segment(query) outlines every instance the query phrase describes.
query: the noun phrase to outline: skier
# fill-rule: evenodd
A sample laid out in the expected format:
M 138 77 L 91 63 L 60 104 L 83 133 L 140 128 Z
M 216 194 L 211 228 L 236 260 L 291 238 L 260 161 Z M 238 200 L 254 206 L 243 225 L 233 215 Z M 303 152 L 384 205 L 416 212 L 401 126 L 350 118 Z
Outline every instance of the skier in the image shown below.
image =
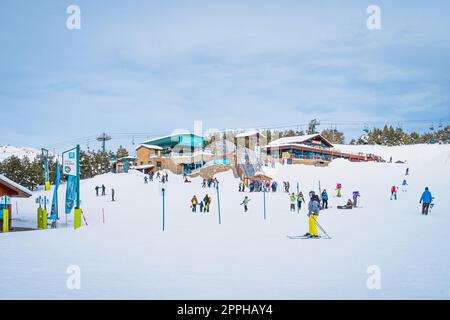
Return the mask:
M 337 183 L 336 189 L 337 191 L 337 197 L 341 197 L 342 196 L 341 191 L 342 187 L 341 183 Z
M 144 178 L 144 183 L 147 184 L 148 184 L 148 178 L 146 175 Z
M 102 196 L 106 195 L 105 191 L 106 193 L 106 188 L 104 184 L 103 183 L 101 189 L 102 187 Z
M 205 202 L 201 201 L 199 206 L 200 210 L 200 212 L 203 212 L 204 207 L 204 203 Z
M 99 191 L 100 187 L 98 186 L 95 187 L 96 194 L 97 198 L 99 195 Z
M 194 195 L 192 199 L 191 200 L 191 204 L 192 212 L 196 212 L 196 208 L 198 203 L 198 201 L 195 195 Z
M 357 207 L 358 196 L 359 198 L 360 196 L 360 195 L 359 191 L 354 191 L 353 194 L 353 206 L 356 207 Z
M 206 179 L 203 179 L 202 186 L 202 188 L 206 188 Z
M 251 199 L 247 198 L 249 197 L 247 196 L 246 195 L 242 203 L 240 204 L 243 205 L 244 205 L 244 212 L 248 212 L 248 205 Z
M 419 203 L 422 203 L 422 215 L 428 215 L 428 211 L 431 203 L 433 199 L 431 192 L 430 192 L 428 187 L 426 187 L 424 192 L 423 192 L 421 197 Z
M 300 211 L 302 202 L 305 203 L 304 196 L 302 192 L 300 191 L 298 195 L 297 196 L 297 208 L 299 214 Z
M 293 210 L 295 213 L 295 208 L 297 200 L 297 198 L 295 194 L 296 193 L 292 193 L 290 196 L 290 209 L 291 213 Z
M 406 179 L 404 179 L 402 183 L 402 192 L 403 192 L 407 191 L 407 187 L 408 185 Z
M 390 200 L 392 200 L 393 196 L 396 201 L 397 199 L 397 188 L 396 186 L 392 186 L 391 189 L 391 195 Z
M 347 204 L 343 206 L 337 206 L 338 209 L 351 209 L 353 208 L 353 204 L 351 199 L 348 199 Z
M 166 172 L 165 177 L 165 182 L 168 182 L 168 172 Z
M 239 192 L 242 192 L 242 187 L 243 185 L 241 181 L 239 184 Z
M 159 179 L 160 179 L 161 176 L 159 170 L 156 175 L 156 178 Z
M 112 203 L 113 202 L 115 201 L 115 191 L 113 187 L 111 190 Z
M 326 189 L 324 189 L 321 195 L 322 201 L 322 208 L 324 209 L 328 209 L 328 195 Z
M 406 168 L 406 170 L 405 175 L 408 176 L 409 174 L 409 168 Z
M 314 190 L 309 193 L 310 199 L 308 206 L 309 228 L 309 232 L 304 235 L 307 237 L 316 238 L 320 237 L 319 236 L 317 229 L 316 221 L 320 211 L 320 202 L 319 197 L 315 194 Z

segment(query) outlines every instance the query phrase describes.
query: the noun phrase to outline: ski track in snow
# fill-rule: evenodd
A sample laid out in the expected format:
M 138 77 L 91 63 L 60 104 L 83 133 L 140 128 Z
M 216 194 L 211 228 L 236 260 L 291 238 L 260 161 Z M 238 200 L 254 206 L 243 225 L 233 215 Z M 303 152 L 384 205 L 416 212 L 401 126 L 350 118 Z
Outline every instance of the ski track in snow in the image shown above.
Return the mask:
M 419 145 L 396 147 L 362 146 L 338 146 L 342 149 L 380 154 L 386 159 L 407 160 L 407 164 L 371 163 L 351 163 L 338 159 L 326 168 L 299 165 L 267 170 L 281 186 L 283 180 L 289 181 L 294 192 L 298 181 L 305 196 L 311 190 L 318 191 L 318 181 L 328 191 L 332 208 L 321 212 L 318 221 L 333 239 L 309 241 L 287 239 L 286 235 L 301 235 L 307 231 L 306 205 L 299 214 L 289 212 L 289 195 L 282 192 L 266 194 L 267 206 L 267 221 L 263 217 L 263 195 L 259 193 L 246 193 L 251 199 L 247 214 L 240 205 L 245 194 L 237 192 L 239 182 L 230 172 L 219 174 L 222 224 L 218 224 L 217 196 L 215 189 L 202 189 L 199 177 L 188 184 L 182 183 L 182 177 L 169 174 L 166 204 L 166 232 L 161 231 L 162 203 L 158 182 L 144 184 L 143 176 L 136 172 L 128 174 L 109 174 L 82 181 L 81 190 L 82 207 L 89 225 L 76 231 L 64 227 L 65 218 L 61 218 L 59 229 L 53 230 L 0 234 L 0 251 L 2 255 L 0 269 L 1 299 L 240 299 L 450 299 L 450 199 L 448 195 L 450 183 L 449 145 Z M 36 226 L 35 197 L 45 192 L 39 190 L 33 198 L 17 200 L 12 213 L 15 225 Z M 207 192 L 212 196 L 211 213 L 191 214 L 189 206 L 193 194 L 202 199 Z M 426 218 L 420 214 L 419 198 L 425 186 L 429 186 L 437 204 Z M 76 265 L 81 268 L 81 290 L 67 290 L 67 266 Z M 381 290 L 369 290 L 365 284 L 368 278 L 367 267 L 377 265 L 381 270 Z M 410 170 L 408 192 L 398 192 L 398 200 L 389 200 L 391 185 L 401 185 L 407 166 Z M 336 205 L 344 204 L 354 190 L 361 191 L 360 208 L 352 210 L 337 210 Z M 107 197 L 96 197 L 94 187 L 103 184 L 107 187 Z M 343 198 L 336 198 L 334 189 L 337 181 L 343 184 Z M 65 184 L 59 189 L 61 217 L 63 213 Z M 115 188 L 117 202 L 110 202 L 110 189 Z M 105 211 L 106 224 L 102 224 L 102 207 Z M 53 190 L 44 194 L 51 197 Z M 72 224 L 73 213 L 68 220 Z

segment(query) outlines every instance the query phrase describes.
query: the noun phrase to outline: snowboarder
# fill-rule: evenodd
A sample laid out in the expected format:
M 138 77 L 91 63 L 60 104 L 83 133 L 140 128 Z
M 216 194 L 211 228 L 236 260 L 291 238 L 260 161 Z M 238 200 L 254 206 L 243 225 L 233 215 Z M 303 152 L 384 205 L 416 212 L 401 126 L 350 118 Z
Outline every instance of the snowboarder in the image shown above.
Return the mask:
M 96 194 L 97 198 L 99 195 L 99 191 L 100 187 L 98 186 L 95 187 Z
M 324 209 L 328 209 L 328 195 L 326 189 L 324 189 L 321 195 L 322 201 L 322 208 Z
M 248 212 L 248 205 L 251 199 L 247 198 L 249 197 L 247 196 L 246 195 L 242 203 L 240 204 L 244 206 L 244 212 Z
M 111 194 L 112 200 L 110 201 L 114 202 L 115 200 L 115 191 L 113 187 L 111 190 Z
M 192 212 L 196 212 L 196 208 L 197 208 L 198 201 L 195 195 L 194 195 L 192 199 L 191 200 L 191 204 Z
M 336 189 L 337 191 L 337 197 L 341 197 L 342 196 L 341 191 L 342 187 L 341 183 L 337 183 Z
M 309 228 L 309 232 L 304 235 L 307 237 L 316 238 L 320 237 L 319 236 L 316 223 L 320 210 L 320 200 L 318 196 L 316 195 L 314 191 L 309 192 L 310 200 L 308 206 Z
M 360 197 L 360 195 L 359 191 L 354 191 L 353 194 L 353 206 L 356 207 L 357 207 L 358 197 Z
M 304 203 L 305 203 L 304 196 L 302 192 L 300 191 L 298 195 L 297 196 L 297 209 L 298 213 L 300 212 L 301 208 L 302 201 Z
M 395 200 L 397 200 L 397 188 L 396 186 L 392 186 L 391 189 L 391 195 L 390 199 L 391 201 L 394 197 Z
M 102 196 L 106 195 L 106 188 L 104 184 L 103 183 L 101 189 L 102 187 Z
M 343 206 L 337 206 L 338 209 L 351 209 L 353 208 L 353 204 L 351 199 L 348 199 L 347 204 Z
M 407 187 L 408 185 L 406 179 L 404 179 L 402 183 L 402 192 L 403 192 L 407 191 Z
M 295 208 L 297 200 L 297 195 L 296 197 L 295 193 L 292 193 L 290 196 L 290 211 L 293 212 L 291 211 L 295 212 Z
M 428 187 L 426 187 L 424 192 L 423 192 L 421 197 L 419 203 L 422 203 L 422 215 L 428 215 L 428 211 L 430 207 L 430 205 L 433 199 L 431 192 L 430 192 Z

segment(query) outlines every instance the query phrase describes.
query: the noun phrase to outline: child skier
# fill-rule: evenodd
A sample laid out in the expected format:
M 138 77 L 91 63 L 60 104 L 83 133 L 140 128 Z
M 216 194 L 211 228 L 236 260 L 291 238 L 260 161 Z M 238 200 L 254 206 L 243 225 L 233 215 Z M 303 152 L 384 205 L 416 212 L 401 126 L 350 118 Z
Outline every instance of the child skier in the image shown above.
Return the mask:
M 202 200 L 199 205 L 200 211 L 201 212 L 203 212 L 204 204 L 204 203 Z
M 295 213 L 295 208 L 297 200 L 297 197 L 293 192 L 290 196 L 290 209 L 291 213 L 293 210 Z
M 246 195 L 242 203 L 240 204 L 243 205 L 244 205 L 244 212 L 247 212 L 248 210 L 248 203 L 249 203 L 251 199 L 247 198 L 249 197 L 247 196 Z
M 428 187 L 426 187 L 424 192 L 423 192 L 421 197 L 419 203 L 422 203 L 422 215 L 428 215 L 428 211 L 431 203 L 433 199 L 431 192 L 430 192 Z
M 322 201 L 322 208 L 324 209 L 328 209 L 328 195 L 326 189 L 324 189 L 321 195 Z
M 402 192 L 406 192 L 407 191 L 407 187 L 408 185 L 406 179 L 404 179 L 402 183 Z
M 397 199 L 397 188 L 396 186 L 392 186 L 391 189 L 391 195 L 390 200 L 394 199 L 393 198 L 393 196 L 396 201 Z
M 306 237 L 317 238 L 319 237 L 317 229 L 316 221 L 320 211 L 320 202 L 319 198 L 314 192 L 314 191 L 309 192 L 310 200 L 308 206 L 309 228 L 309 232 L 305 234 Z
M 358 197 L 360 197 L 360 195 L 359 191 L 354 191 L 353 194 L 353 206 L 356 207 L 357 207 Z
M 194 195 L 192 199 L 191 200 L 191 204 L 192 212 L 196 212 L 196 208 L 198 203 L 198 201 L 195 195 Z

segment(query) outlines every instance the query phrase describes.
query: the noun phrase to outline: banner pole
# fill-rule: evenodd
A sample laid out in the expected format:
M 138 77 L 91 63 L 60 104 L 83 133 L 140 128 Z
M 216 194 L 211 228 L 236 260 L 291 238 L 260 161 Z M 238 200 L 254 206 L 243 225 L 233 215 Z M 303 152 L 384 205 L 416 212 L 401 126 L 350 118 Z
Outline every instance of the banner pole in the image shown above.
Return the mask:
M 76 146 L 77 158 L 77 194 L 76 205 L 77 209 L 80 209 L 80 145 L 78 145 Z

